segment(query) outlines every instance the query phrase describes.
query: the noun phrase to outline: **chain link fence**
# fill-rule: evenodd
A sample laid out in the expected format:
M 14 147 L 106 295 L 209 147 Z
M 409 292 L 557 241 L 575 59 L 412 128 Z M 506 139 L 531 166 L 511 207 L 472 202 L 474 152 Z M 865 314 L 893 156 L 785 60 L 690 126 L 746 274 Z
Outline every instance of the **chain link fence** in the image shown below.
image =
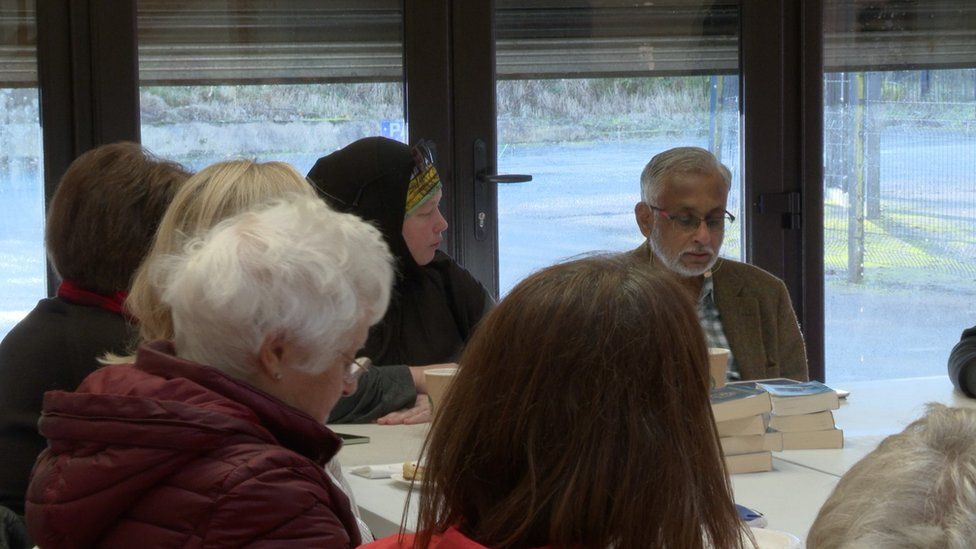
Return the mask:
M 911 280 L 923 269 L 929 277 L 976 278 L 976 69 L 961 70 L 847 73 L 825 74 L 824 152 L 825 156 L 825 267 L 828 273 L 858 284 L 879 271 L 905 271 L 898 278 Z

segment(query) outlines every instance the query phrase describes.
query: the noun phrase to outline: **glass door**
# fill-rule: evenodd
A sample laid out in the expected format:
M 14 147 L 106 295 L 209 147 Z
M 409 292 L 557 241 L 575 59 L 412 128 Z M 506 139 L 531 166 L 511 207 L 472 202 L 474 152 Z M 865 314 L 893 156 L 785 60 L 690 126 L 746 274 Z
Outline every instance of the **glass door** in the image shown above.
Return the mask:
M 947 355 L 964 329 L 976 323 L 976 186 L 973 179 L 976 165 L 976 6 L 966 2 L 943 1 L 870 4 L 831 0 L 824 3 L 824 248 L 826 378 L 828 382 L 899 377 L 946 376 Z
M 646 163 L 657 153 L 676 146 L 698 146 L 710 150 L 734 173 L 728 208 L 740 220 L 743 213 L 741 192 L 738 55 L 739 8 L 737 2 L 668 1 L 646 6 L 624 1 L 572 2 L 498 0 L 495 7 L 495 51 L 498 173 L 532 174 L 532 182 L 497 184 L 499 290 L 502 295 L 530 272 L 580 253 L 595 251 L 623 252 L 637 247 L 644 240 L 634 218 L 634 206 L 640 199 L 640 175 Z M 720 254 L 737 259 L 742 257 L 741 221 L 728 230 Z

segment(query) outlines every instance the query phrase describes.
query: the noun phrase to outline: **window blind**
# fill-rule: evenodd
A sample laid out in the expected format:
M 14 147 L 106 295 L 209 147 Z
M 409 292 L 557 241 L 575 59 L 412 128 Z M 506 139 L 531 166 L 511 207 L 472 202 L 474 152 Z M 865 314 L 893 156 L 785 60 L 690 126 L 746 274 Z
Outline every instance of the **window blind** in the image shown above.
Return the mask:
M 341 81 L 396 81 L 402 79 L 402 10 L 397 0 L 292 0 L 288 1 L 228 0 L 141 0 L 138 5 L 139 70 L 141 83 L 145 85 L 219 83 L 250 83 L 263 82 L 286 83 Z
M 36 33 L 34 6 L 33 1 L 21 0 L 19 1 L 0 1 L 0 87 L 12 88 L 19 87 L 37 87 Z

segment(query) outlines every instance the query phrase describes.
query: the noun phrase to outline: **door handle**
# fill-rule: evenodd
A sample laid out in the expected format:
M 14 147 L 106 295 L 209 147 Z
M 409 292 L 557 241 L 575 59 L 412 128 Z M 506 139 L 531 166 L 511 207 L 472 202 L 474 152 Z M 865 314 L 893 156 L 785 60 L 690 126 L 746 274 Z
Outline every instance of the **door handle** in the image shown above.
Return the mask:
M 532 181 L 532 176 L 525 174 L 512 174 L 498 175 L 478 174 L 479 181 L 480 180 L 491 183 L 504 183 L 502 184 L 529 182 Z
M 506 184 L 532 181 L 532 176 L 523 174 L 510 174 L 500 175 L 487 173 L 487 144 L 479 138 L 474 141 L 473 147 L 474 201 L 475 229 L 475 239 L 482 242 L 487 238 L 490 218 L 489 216 L 491 183 L 502 183 Z

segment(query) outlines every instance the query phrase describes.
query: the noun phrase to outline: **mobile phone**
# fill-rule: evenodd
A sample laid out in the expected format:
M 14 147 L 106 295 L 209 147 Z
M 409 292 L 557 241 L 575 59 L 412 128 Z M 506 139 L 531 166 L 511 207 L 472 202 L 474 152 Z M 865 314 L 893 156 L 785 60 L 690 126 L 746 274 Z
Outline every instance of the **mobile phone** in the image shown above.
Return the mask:
M 734 504 L 737 510 L 740 518 L 747 526 L 763 528 L 767 526 L 768 522 L 764 515 L 759 512 L 738 504 Z
M 345 445 L 358 444 L 362 444 L 367 443 L 371 440 L 368 436 L 356 435 L 344 433 L 336 433 L 343 441 Z

